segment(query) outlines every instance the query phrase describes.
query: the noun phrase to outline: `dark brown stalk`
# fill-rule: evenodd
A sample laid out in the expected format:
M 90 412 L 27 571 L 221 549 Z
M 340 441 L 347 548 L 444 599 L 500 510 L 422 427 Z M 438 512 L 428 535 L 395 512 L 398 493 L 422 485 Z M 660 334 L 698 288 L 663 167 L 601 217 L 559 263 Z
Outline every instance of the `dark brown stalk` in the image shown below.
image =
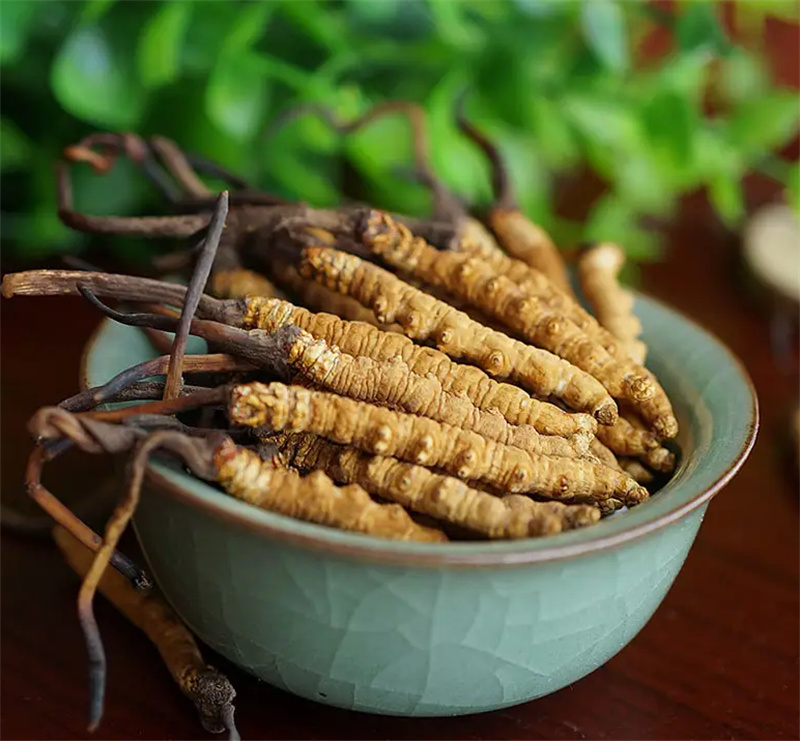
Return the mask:
M 495 201 L 494 208 L 505 210 L 519 210 L 518 201 L 504 160 L 497 146 L 492 142 L 466 118 L 465 107 L 468 90 L 465 89 L 458 97 L 456 102 L 455 113 L 456 122 L 459 129 L 463 134 L 481 148 L 491 165 L 491 178 Z
M 159 217 L 133 217 L 95 216 L 83 214 L 74 210 L 72 192 L 67 163 L 62 162 L 57 165 L 56 175 L 57 179 L 58 215 L 64 224 L 79 231 L 103 234 L 136 235 L 147 238 L 172 237 L 190 237 L 206 227 L 209 221 L 209 215 L 201 213 Z
M 282 327 L 272 333 L 262 330 L 246 330 L 220 322 L 194 319 L 190 327 L 190 333 L 216 344 L 228 353 L 284 379 L 289 378 L 289 367 L 287 361 L 287 346 L 293 342 L 300 329 L 293 326 Z M 107 306 L 87 289 L 79 287 L 79 291 L 97 308 L 105 315 L 121 323 L 131 326 L 149 326 L 172 332 L 177 322 L 174 318 L 152 313 L 127 314 L 116 311 Z M 214 311 L 217 316 L 234 321 L 242 315 L 239 301 L 218 301 Z
M 204 247 L 198 259 L 190 282 L 186 292 L 178 326 L 171 351 L 169 367 L 167 373 L 164 395 L 164 401 L 177 398 L 182 380 L 183 360 L 192 320 L 202 297 L 204 289 L 211 271 L 228 212 L 228 193 L 224 190 L 220 195 L 204 241 Z
M 93 562 L 82 583 L 78 598 L 78 614 L 86 641 L 89 658 L 90 698 L 90 714 L 88 731 L 92 732 L 97 729 L 102 718 L 104 700 L 106 663 L 104 650 L 93 610 L 93 600 L 98 584 L 123 533 L 134 513 L 140 497 L 142 483 L 149 455 L 158 448 L 166 448 L 180 456 L 196 474 L 204 478 L 212 478 L 214 472 L 212 452 L 220 441 L 207 439 L 188 438 L 183 434 L 169 430 L 159 430 L 151 434 L 139 443 L 131 463 L 129 480 L 124 497 L 115 510 L 108 522 L 101 547 L 97 551 Z
M 122 390 L 141 380 L 165 374 L 171 358 L 166 355 L 142 362 L 122 371 L 104 385 L 86 390 L 60 403 L 59 407 L 73 411 L 77 411 L 94 407 L 100 404 L 108 403 Z M 206 355 L 188 355 L 184 361 L 184 373 L 232 372 L 253 370 L 254 366 L 225 354 L 210 354 Z
M 118 422 L 142 414 L 171 415 L 210 405 L 227 403 L 229 392 L 225 386 L 211 389 L 201 389 L 191 394 L 174 399 L 144 403 L 107 411 L 96 411 L 81 413 L 80 417 L 87 417 L 100 422 Z
M 29 457 L 26 469 L 25 485 L 28 495 L 56 522 L 66 529 L 85 546 L 93 551 L 97 551 L 103 540 L 47 489 L 41 484 L 41 476 L 44 463 L 54 457 L 47 452 L 43 446 L 37 446 Z M 115 550 L 110 558 L 111 565 L 138 589 L 147 590 L 153 583 L 144 570 L 121 552 Z
M 152 136 L 148 142 L 150 146 L 158 155 L 166 168 L 188 195 L 191 198 L 211 200 L 213 195 L 211 190 L 200 180 L 181 148 L 174 142 L 166 137 L 158 136 Z
M 86 162 L 99 174 L 105 174 L 111 170 L 118 155 L 122 154 L 128 158 L 162 194 L 169 202 L 175 202 L 181 195 L 161 167 L 155 162 L 146 143 L 134 133 L 108 133 L 102 132 L 89 135 L 77 144 L 65 148 L 63 155 L 66 162 Z M 91 147 L 100 146 L 103 153 L 95 152 Z
M 160 400 L 163 395 L 164 382 L 155 381 L 138 381 L 125 388 L 121 388 L 113 393 L 103 394 L 103 403 L 115 403 L 133 401 Z M 58 407 L 73 413 L 78 413 L 92 410 L 97 405 L 93 400 L 93 396 L 96 391 L 104 389 L 100 386 L 87 389 L 59 403 Z M 183 385 L 182 395 L 188 395 L 204 388 L 200 386 Z

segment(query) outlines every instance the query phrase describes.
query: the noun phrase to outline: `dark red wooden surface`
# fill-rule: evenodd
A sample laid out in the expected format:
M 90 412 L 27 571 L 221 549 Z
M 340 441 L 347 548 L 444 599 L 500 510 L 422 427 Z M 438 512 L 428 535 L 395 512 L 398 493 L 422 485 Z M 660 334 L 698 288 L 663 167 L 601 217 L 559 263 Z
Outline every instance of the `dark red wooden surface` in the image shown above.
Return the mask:
M 785 422 L 797 396 L 797 361 L 779 366 L 770 354 L 766 315 L 747 297 L 737 279 L 736 245 L 709 221 L 706 210 L 687 204 L 681 222 L 673 229 L 665 261 L 645 268 L 645 290 L 677 307 L 716 333 L 744 362 L 759 392 L 762 416 L 761 434 L 750 458 L 736 479 L 714 500 L 682 572 L 658 612 L 631 645 L 589 677 L 549 697 L 512 709 L 466 718 L 412 720 L 361 715 L 322 707 L 274 690 L 212 655 L 238 688 L 238 723 L 245 739 L 585 739 L 798 739 L 798 478 L 781 453 Z M 3 739 L 85 739 L 86 686 L 85 653 L 75 614 L 76 581 L 47 539 L 2 533 L 2 641 L 1 706 Z M 56 401 L 75 390 L 80 349 L 96 322 L 96 315 L 78 299 L 16 299 L 2 302 L 2 493 L 5 502 L 19 496 L 23 462 L 30 446 L 23 422 L 38 405 Z M 190 704 L 177 692 L 154 650 L 136 630 L 99 599 L 97 613 L 110 660 L 106 712 L 99 738 L 186 739 L 205 737 Z M 73 455 L 50 481 L 61 496 L 76 497 L 92 482 L 95 460 Z

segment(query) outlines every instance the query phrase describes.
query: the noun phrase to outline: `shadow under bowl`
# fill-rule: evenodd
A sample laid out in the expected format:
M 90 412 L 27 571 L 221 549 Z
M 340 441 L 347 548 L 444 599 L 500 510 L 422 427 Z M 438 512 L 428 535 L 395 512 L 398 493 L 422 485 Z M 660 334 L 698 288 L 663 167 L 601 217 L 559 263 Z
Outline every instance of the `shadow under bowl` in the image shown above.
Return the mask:
M 589 527 L 546 538 L 496 542 L 404 543 L 336 530 L 255 509 L 172 467 L 151 463 L 146 488 L 133 524 L 150 568 L 169 601 L 198 637 L 222 655 L 272 685 L 311 700 L 358 711 L 407 716 L 442 716 L 482 712 L 515 705 L 556 691 L 597 669 L 633 639 L 659 606 L 685 561 L 711 498 L 734 476 L 752 449 L 759 421 L 755 392 L 739 361 L 715 338 L 688 319 L 652 299 L 637 294 L 636 306 L 650 350 L 648 361 L 672 400 L 680 423 L 681 462 L 673 477 L 648 502 Z M 100 385 L 124 368 L 153 356 L 152 348 L 140 330 L 105 321 L 87 346 L 84 362 L 85 384 Z M 190 351 L 203 352 L 203 342 L 194 342 Z

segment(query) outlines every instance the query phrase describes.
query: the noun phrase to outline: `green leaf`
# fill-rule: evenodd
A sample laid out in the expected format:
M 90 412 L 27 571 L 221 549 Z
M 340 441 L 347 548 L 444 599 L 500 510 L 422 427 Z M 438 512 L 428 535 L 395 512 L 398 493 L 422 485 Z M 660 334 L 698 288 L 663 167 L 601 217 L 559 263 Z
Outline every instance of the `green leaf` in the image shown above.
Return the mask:
M 82 10 L 81 17 L 82 23 L 95 23 L 108 14 L 112 7 L 116 4 L 116 0 L 85 0 Z
M 431 164 L 435 173 L 456 192 L 473 202 L 489 197 L 490 191 L 487 164 L 479 149 L 460 134 L 455 124 L 453 113 L 456 97 L 463 89 L 469 76 L 466 70 L 456 68 L 444 77 L 433 89 L 425 101 L 425 106 L 428 113 L 428 125 L 430 140 Z M 491 138 L 495 139 L 496 129 L 490 126 L 492 122 L 479 116 L 470 116 L 471 120 Z
M 736 108 L 730 121 L 730 138 L 732 145 L 747 153 L 762 153 L 767 150 L 776 149 L 787 143 L 797 134 L 800 117 L 800 101 L 796 91 L 782 90 L 773 90 L 760 97 L 748 99 Z
M 583 3 L 581 11 L 581 29 L 589 47 L 601 62 L 608 68 L 617 72 L 622 72 L 628 68 L 630 61 L 630 57 L 625 16 L 620 5 L 612 0 L 591 0 Z
M 575 135 L 565 118 L 564 113 L 560 106 L 548 97 L 542 95 L 534 97 L 531 102 L 532 135 L 538 145 L 543 161 L 557 170 L 565 170 L 577 163 L 581 154 Z
M 650 260 L 658 254 L 659 242 L 657 235 L 643 228 L 637 222 L 635 212 L 626 201 L 620 198 L 618 194 L 611 192 L 600 198 L 590 211 L 586 223 L 583 238 L 587 241 L 611 241 L 619 244 L 628 256 L 637 260 Z
M 565 2 L 554 2 L 551 0 L 512 0 L 512 4 L 520 11 L 524 14 L 534 18 L 547 18 L 564 12 L 572 4 Z M 493 3 L 491 4 L 501 5 L 501 3 Z
M 562 104 L 567 117 L 586 139 L 622 152 L 638 149 L 642 142 L 642 131 L 636 112 L 623 101 L 610 99 L 589 93 L 567 93 Z
M 146 87 L 158 87 L 172 82 L 179 76 L 182 46 L 189 23 L 193 5 L 187 2 L 166 2 L 154 13 L 146 24 L 140 38 L 137 53 L 137 61 L 139 74 Z
M 7 172 L 24 168 L 30 160 L 32 149 L 32 143 L 18 127 L 7 118 L 0 118 L 0 172 Z
M 719 83 L 719 91 L 725 103 L 740 104 L 750 98 L 763 95 L 770 85 L 769 74 L 763 59 L 755 55 L 742 50 L 738 50 L 722 62 L 720 70 Z
M 652 215 L 667 215 L 671 210 L 674 204 L 673 191 L 654 157 L 648 153 L 632 158 L 621 164 L 617 169 L 614 180 L 617 192 L 633 209 Z
M 708 49 L 716 53 L 725 53 L 732 47 L 723 30 L 719 15 L 718 4 L 707 0 L 693 0 L 683 4 L 676 26 L 677 39 L 681 50 L 685 52 L 702 48 Z
M 708 191 L 711 204 L 716 212 L 727 226 L 734 227 L 741 221 L 745 214 L 743 191 L 740 179 L 728 173 L 721 173 L 713 178 L 709 184 Z
M 209 80 L 205 98 L 205 110 L 210 120 L 224 132 L 239 141 L 248 141 L 261 129 L 268 102 L 268 83 L 263 74 L 261 65 L 255 56 L 247 54 L 223 54 L 217 61 L 213 69 Z
M 345 0 L 345 5 L 348 17 L 369 26 L 387 26 L 396 19 L 399 14 L 402 0 L 382 0 L 378 2 L 371 0 Z
M 283 2 L 280 6 L 282 13 L 291 20 L 293 24 L 330 53 L 341 53 L 347 50 L 349 37 L 349 27 L 344 24 L 340 15 L 333 13 L 327 3 L 321 3 L 317 0 L 304 0 L 300 2 Z
M 269 19 L 276 9 L 276 3 L 263 3 L 250 2 L 242 4 L 242 9 L 236 17 L 226 35 L 224 45 L 224 50 L 229 53 L 238 52 L 250 49 L 264 34 Z
M 610 193 L 601 197 L 590 210 L 585 223 L 584 238 L 590 241 L 616 241 L 623 243 L 633 223 L 633 213 L 627 202 L 614 193 Z
M 36 14 L 43 6 L 29 0 L 5 0 L 0 6 L 0 64 L 4 65 L 11 64 L 19 60 L 25 50 L 28 38 L 35 26 Z
M 706 87 L 709 66 L 714 56 L 708 48 L 698 48 L 688 52 L 683 52 L 665 60 L 661 66 L 657 68 L 653 74 L 645 74 L 641 81 L 644 90 L 649 93 L 655 90 L 666 89 L 681 95 L 685 97 L 697 105 L 701 103 Z
M 701 124 L 699 111 L 695 109 L 687 98 L 675 92 L 667 90 L 659 90 L 643 106 L 641 114 L 650 145 L 657 155 L 668 160 L 668 166 L 681 171 L 690 166 L 694 157 L 694 133 Z
M 441 0 L 430 0 L 427 4 L 428 11 L 433 19 L 438 39 L 448 45 L 459 49 L 466 50 L 477 48 L 483 42 L 483 34 L 480 27 L 470 22 L 464 8 L 460 3 L 448 2 L 441 2 Z M 377 5 L 382 3 L 370 3 Z
M 141 89 L 132 77 L 127 60 L 118 55 L 101 29 L 96 26 L 83 26 L 75 29 L 66 40 L 57 54 L 51 73 L 51 86 L 56 99 L 71 114 L 86 121 L 116 129 L 133 129 L 138 125 L 145 107 L 145 100 Z

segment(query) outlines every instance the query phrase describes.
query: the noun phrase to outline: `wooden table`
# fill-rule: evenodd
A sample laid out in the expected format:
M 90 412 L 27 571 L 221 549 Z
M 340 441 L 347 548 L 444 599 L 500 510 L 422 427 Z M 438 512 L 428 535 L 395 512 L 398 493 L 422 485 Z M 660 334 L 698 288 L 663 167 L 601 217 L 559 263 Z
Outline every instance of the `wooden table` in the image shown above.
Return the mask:
M 798 475 L 779 455 L 783 424 L 797 393 L 797 366 L 779 368 L 770 356 L 765 317 L 742 297 L 735 275 L 735 249 L 709 223 L 705 210 L 687 209 L 671 235 L 667 260 L 644 269 L 646 290 L 678 307 L 717 334 L 744 361 L 761 397 L 762 427 L 755 449 L 737 478 L 714 500 L 682 572 L 657 613 L 629 646 L 595 673 L 553 695 L 519 707 L 478 716 L 446 719 L 398 719 L 349 713 L 311 703 L 268 687 L 208 651 L 238 689 L 237 716 L 242 737 L 249 739 L 798 739 Z M 75 612 L 77 582 L 47 539 L 3 533 L 2 544 L 2 737 L 20 739 L 84 739 L 87 689 L 85 654 Z M 3 303 L 2 364 L 2 491 L 6 500 L 19 491 L 24 460 L 30 445 L 23 422 L 37 406 L 59 400 L 75 390 L 79 350 L 96 322 L 96 315 L 77 299 L 16 299 Z M 188 739 L 205 737 L 190 704 L 179 694 L 147 640 L 100 599 L 96 611 L 110 660 L 106 713 L 98 737 L 110 739 Z M 93 479 L 96 462 L 74 455 L 51 480 L 58 494 L 72 497 Z M 46 328 L 55 319 L 59 329 Z M 136 550 L 129 538 L 125 549 Z

